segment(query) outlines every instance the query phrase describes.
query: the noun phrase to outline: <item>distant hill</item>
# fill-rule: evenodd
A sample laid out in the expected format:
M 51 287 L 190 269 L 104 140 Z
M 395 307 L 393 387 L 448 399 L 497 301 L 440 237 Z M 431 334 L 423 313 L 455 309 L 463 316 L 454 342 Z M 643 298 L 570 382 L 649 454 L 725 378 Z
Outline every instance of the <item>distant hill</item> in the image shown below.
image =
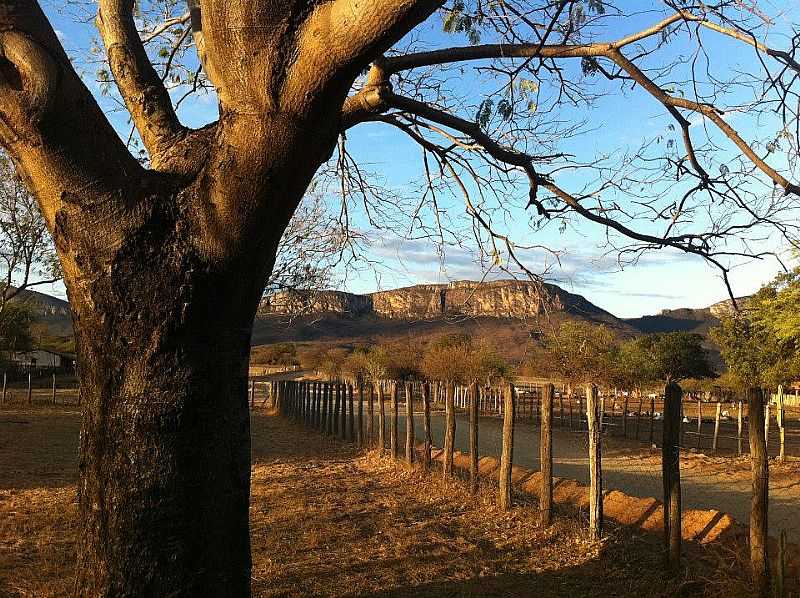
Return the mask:
M 254 345 L 288 341 L 356 345 L 366 345 L 409 338 L 423 342 L 444 334 L 465 333 L 491 340 L 503 354 L 511 358 L 521 358 L 533 338 L 567 320 L 578 320 L 604 324 L 622 336 L 633 336 L 637 331 L 625 322 L 579 295 L 570 293 L 554 285 L 542 285 L 516 280 L 485 282 L 460 281 L 447 284 L 418 285 L 362 295 L 333 291 L 314 292 L 286 291 L 265 299 L 255 321 L 253 339 Z
M 731 309 L 731 301 L 723 301 L 705 308 L 664 310 L 657 315 L 620 319 L 582 296 L 568 292 L 555 285 L 539 285 L 524 281 L 502 280 L 481 283 L 464 281 L 442 284 L 419 285 L 361 295 L 335 291 L 314 292 L 290 291 L 274 295 L 263 301 L 254 324 L 252 345 L 280 342 L 317 343 L 336 345 L 364 345 L 412 338 L 423 342 L 445 334 L 462 333 L 489 339 L 509 358 L 522 358 L 531 340 L 566 321 L 587 321 L 606 325 L 622 338 L 657 332 L 682 331 L 699 333 L 706 337 L 722 313 Z M 24 291 L 14 300 L 31 302 L 39 315 L 39 325 L 52 337 L 70 337 L 72 333 L 71 315 L 66 301 L 36 291 Z M 718 362 L 717 349 L 708 341 L 707 345 Z
M 71 313 L 68 302 L 44 293 L 30 290 L 23 290 L 13 298 L 11 302 L 23 302 L 31 305 L 37 315 L 37 323 L 45 329 L 49 335 L 56 337 L 72 336 L 73 332 Z
M 729 299 L 714 304 L 705 308 L 683 308 L 662 310 L 660 314 L 627 319 L 623 320 L 638 331 L 644 333 L 679 331 L 692 332 L 707 336 L 712 328 L 719 324 L 719 316 L 734 309 L 732 303 Z M 737 298 L 737 304 L 746 301 L 747 297 Z

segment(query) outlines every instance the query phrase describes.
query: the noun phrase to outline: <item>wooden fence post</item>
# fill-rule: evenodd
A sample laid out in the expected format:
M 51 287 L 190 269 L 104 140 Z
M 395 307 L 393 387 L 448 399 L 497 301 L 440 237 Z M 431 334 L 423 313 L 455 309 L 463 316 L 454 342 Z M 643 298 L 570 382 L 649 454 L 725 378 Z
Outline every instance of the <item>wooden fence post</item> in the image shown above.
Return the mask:
M 515 409 L 514 392 L 514 387 L 509 383 L 505 383 L 503 389 L 503 410 L 504 414 L 503 421 L 502 447 L 499 476 L 499 508 L 504 511 L 510 509 L 512 505 L 512 477 L 513 455 L 514 427 L 514 413 Z
M 398 395 L 399 391 L 397 382 L 393 382 L 391 392 L 390 440 L 390 450 L 392 458 L 396 460 L 399 454 L 398 441 L 398 422 L 399 414 Z
M 432 437 L 431 432 L 430 408 L 431 406 L 430 385 L 427 381 L 422 384 L 423 410 L 424 442 L 423 464 L 426 471 L 430 469 L 431 463 Z
M 320 417 L 319 428 L 322 433 L 327 433 L 327 383 L 320 383 L 320 397 Z
M 778 458 L 781 462 L 785 461 L 785 423 L 784 400 L 784 390 L 782 385 L 778 387 L 777 404 L 777 410 L 776 414 L 779 431 L 779 454 Z
M 315 383 L 316 391 L 316 426 L 319 431 L 323 431 L 323 385 L 320 381 Z
M 697 443 L 696 447 L 698 450 L 701 448 L 702 430 L 702 401 L 698 399 L 697 403 L 698 409 L 697 436 Z
M 342 439 L 346 439 L 347 435 L 347 402 L 346 385 L 340 382 L 336 384 L 337 389 L 337 393 L 340 398 L 340 404 L 339 419 L 338 423 L 339 427 L 339 437 Z
M 643 399 L 640 395 L 639 400 L 639 405 L 637 413 L 636 424 L 636 440 L 638 441 L 640 438 L 640 428 L 641 416 L 643 408 Z
M 540 418 L 540 466 L 542 477 L 540 493 L 540 525 L 549 526 L 552 519 L 552 495 L 553 491 L 552 454 L 552 425 L 554 384 L 546 384 L 543 390 Z
M 31 405 L 32 403 L 32 375 L 30 369 L 28 372 L 28 381 L 27 394 L 28 404 Z
M 368 401 L 367 406 L 367 428 L 368 446 L 372 447 L 375 445 L 374 424 L 374 394 L 375 386 L 374 381 L 371 381 L 369 385 Z
M 406 438 L 405 455 L 407 465 L 411 466 L 414 461 L 415 438 L 413 414 L 413 388 L 411 382 L 405 382 L 406 414 Z
M 339 436 L 339 429 L 341 418 L 340 412 L 341 406 L 341 387 L 339 383 L 332 383 L 332 390 L 334 393 L 334 402 L 333 425 L 333 435 L 337 437 Z
M 52 374 L 52 404 L 55 405 L 56 403 L 56 375 L 54 371 Z
M 715 423 L 713 440 L 712 449 L 712 453 L 716 453 L 718 448 L 718 440 L 720 424 L 721 414 L 721 408 L 722 404 L 718 401 L 716 405 L 715 419 Z
M 251 378 L 250 399 L 250 405 L 251 409 L 254 408 L 255 404 L 255 380 Z
M 377 385 L 377 397 L 379 410 L 378 417 L 378 442 L 381 455 L 385 454 L 385 414 L 384 393 L 383 384 L 379 381 Z
M 602 469 L 600 412 L 597 387 L 589 382 L 586 387 L 589 451 L 590 484 L 589 501 L 589 537 L 593 540 L 599 540 L 602 534 L 603 514 L 602 479 Z
M 663 505 L 665 553 L 668 569 L 675 571 L 679 568 L 681 556 L 682 527 L 681 500 L 680 460 L 680 407 L 682 396 L 682 390 L 676 383 L 670 383 L 665 388 L 662 448 L 662 475 L 664 495 L 664 505 Z
M 649 425 L 649 444 L 651 448 L 654 440 L 654 421 L 655 403 L 655 399 L 651 398 L 650 402 Z
M 764 431 L 765 423 L 763 416 L 764 410 L 764 398 L 762 388 L 751 388 L 748 394 L 750 460 L 752 472 L 752 495 L 750 521 L 750 551 L 754 596 L 761 598 L 768 598 L 770 588 L 768 550 L 768 463 Z
M 742 452 L 743 440 L 743 402 L 738 400 L 737 423 L 737 433 L 738 455 L 741 456 L 743 451 Z
M 470 489 L 472 494 L 476 494 L 478 490 L 478 462 L 479 458 L 478 449 L 478 430 L 479 412 L 478 408 L 480 399 L 479 394 L 479 387 L 477 382 L 473 382 L 470 387 L 469 421 L 470 429 L 469 439 L 470 461 Z
M 347 386 L 347 393 L 349 410 L 348 417 L 349 422 L 348 439 L 353 444 L 356 440 L 356 434 L 357 432 L 355 422 L 354 399 L 354 390 L 352 384 L 348 383 Z
M 770 418 L 770 412 L 771 398 L 769 393 L 765 392 L 763 394 L 765 398 L 765 404 L 764 408 L 765 414 L 765 423 L 764 430 L 765 441 L 767 453 L 769 449 L 769 440 Z
M 364 390 L 364 386 L 363 379 L 359 379 L 358 386 L 358 399 L 357 420 L 358 420 L 357 427 L 357 436 L 359 447 L 363 448 L 365 445 L 364 437 L 363 414 Z
M 8 373 L 4 372 L 3 377 L 2 401 L 4 403 L 6 402 L 7 392 L 7 374 Z
M 446 386 L 445 406 L 446 412 L 446 425 L 444 443 L 444 454 L 443 475 L 446 477 L 452 475 L 453 465 L 453 457 L 456 426 L 454 404 L 454 385 L 449 382 Z
M 335 384 L 331 382 L 328 385 L 328 434 L 333 437 L 335 433 L 335 415 L 334 411 L 335 405 Z
M 628 402 L 629 400 L 627 396 L 625 396 L 623 401 L 622 422 L 622 430 L 623 438 L 627 438 L 628 416 Z

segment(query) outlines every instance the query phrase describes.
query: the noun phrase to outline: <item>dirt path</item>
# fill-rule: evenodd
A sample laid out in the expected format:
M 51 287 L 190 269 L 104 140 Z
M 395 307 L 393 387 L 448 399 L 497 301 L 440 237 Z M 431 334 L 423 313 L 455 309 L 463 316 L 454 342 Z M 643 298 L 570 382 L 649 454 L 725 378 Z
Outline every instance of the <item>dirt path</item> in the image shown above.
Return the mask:
M 585 525 L 573 515 L 563 514 L 554 526 L 541 530 L 534 520 L 535 510 L 524 504 L 505 514 L 495 510 L 493 489 L 483 489 L 478 497 L 470 497 L 459 481 L 442 481 L 439 475 L 425 475 L 300 428 L 278 418 L 258 413 L 253 415 L 253 456 L 251 522 L 254 565 L 253 588 L 254 596 L 600 596 L 738 595 L 728 587 L 718 586 L 705 558 L 688 558 L 689 577 L 704 582 L 662 578 L 657 540 L 613 528 L 602 545 L 583 541 Z M 0 412 L 0 592 L 0 596 L 41 597 L 69 595 L 76 528 L 75 485 L 78 414 L 66 412 Z

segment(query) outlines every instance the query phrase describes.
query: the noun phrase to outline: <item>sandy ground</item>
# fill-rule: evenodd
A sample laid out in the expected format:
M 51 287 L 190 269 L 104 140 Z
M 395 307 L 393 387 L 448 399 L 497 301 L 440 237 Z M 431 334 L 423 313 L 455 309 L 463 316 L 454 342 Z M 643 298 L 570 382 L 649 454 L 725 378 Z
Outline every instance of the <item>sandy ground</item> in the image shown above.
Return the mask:
M 253 588 L 254 596 L 651 596 L 746 595 L 724 570 L 722 556 L 704 551 L 688 557 L 682 577 L 670 579 L 663 577 L 657 539 L 610 526 L 607 539 L 598 544 L 585 541 L 585 524 L 577 513 L 561 513 L 557 523 L 544 530 L 534 522 L 535 509 L 523 502 L 509 513 L 496 511 L 493 488 L 484 487 L 476 498 L 466 494 L 464 483 L 418 472 L 293 425 L 282 419 L 259 412 L 253 414 L 253 456 L 251 522 L 254 565 Z M 75 489 L 79 416 L 73 409 L 45 409 L 0 411 L 0 596 L 49 597 L 69 595 L 74 558 L 76 521 Z

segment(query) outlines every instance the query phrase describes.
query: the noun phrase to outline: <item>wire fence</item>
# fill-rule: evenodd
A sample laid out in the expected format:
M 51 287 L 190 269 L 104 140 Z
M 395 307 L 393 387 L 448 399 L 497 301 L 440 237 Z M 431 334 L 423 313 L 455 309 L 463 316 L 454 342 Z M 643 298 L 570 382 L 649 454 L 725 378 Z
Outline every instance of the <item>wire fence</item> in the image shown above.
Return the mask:
M 452 447 L 452 451 L 469 454 L 473 429 L 470 424 L 471 387 L 384 381 L 364 386 L 315 382 L 258 383 L 251 383 L 251 404 L 281 403 L 281 392 L 294 401 L 294 416 L 321 431 L 372 446 L 377 443 L 399 459 L 412 447 L 407 459 L 425 461 L 419 445 L 429 433 L 432 447 Z M 622 513 L 639 508 L 625 497 L 663 497 L 665 490 L 661 445 L 665 434 L 664 397 L 611 395 L 597 396 L 597 407 L 589 406 L 586 393 L 555 392 L 552 401 L 552 471 L 556 479 L 556 495 L 573 480 L 586 485 L 593 481 L 590 470 L 589 416 L 596 411 L 599 428 L 598 454 L 602 480 L 601 499 L 610 513 Z M 710 403 L 688 398 L 680 401 L 676 452 L 680 452 L 680 479 L 683 511 L 687 513 L 682 530 L 684 536 L 702 542 L 715 539 L 726 512 L 745 525 L 753 507 L 754 484 L 749 454 L 751 414 L 746 401 Z M 511 404 L 513 419 L 513 466 L 541 472 L 543 409 L 545 386 L 542 382 L 518 385 L 509 404 L 501 387 L 481 386 L 477 393 L 477 457 L 501 458 L 504 446 L 506 411 Z M 800 518 L 796 517 L 800 503 L 800 413 L 793 405 L 779 410 L 771 403 L 758 417 L 771 455 L 778 458 L 783 437 L 784 460 L 774 459 L 770 465 L 768 520 L 775 537 L 785 531 L 790 544 L 800 542 Z M 797 558 L 781 557 L 781 562 L 796 574 Z M 427 418 L 424 410 L 426 391 L 431 411 Z M 638 515 L 643 521 L 654 514 L 649 510 Z M 447 412 L 448 392 L 452 397 L 452 411 Z

